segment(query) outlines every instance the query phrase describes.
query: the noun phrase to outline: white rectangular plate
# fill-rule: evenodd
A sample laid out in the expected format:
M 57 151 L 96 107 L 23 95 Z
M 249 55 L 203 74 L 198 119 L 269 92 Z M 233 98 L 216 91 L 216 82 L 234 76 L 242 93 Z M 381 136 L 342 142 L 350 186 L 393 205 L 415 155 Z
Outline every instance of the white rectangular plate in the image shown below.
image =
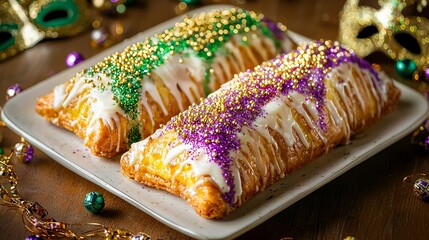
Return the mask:
M 2 116 L 8 127 L 25 138 L 31 143 L 70 170 L 110 191 L 146 213 L 167 225 L 189 236 L 200 239 L 226 239 L 236 237 L 263 222 L 307 195 L 375 154 L 413 131 L 423 120 L 426 116 L 428 111 L 428 105 L 425 99 L 417 92 L 397 82 L 401 92 L 401 99 L 396 110 L 356 139 L 353 140 L 353 144 L 339 147 L 282 180 L 263 192 L 222 220 L 207 220 L 197 215 L 191 207 L 182 199 L 166 192 L 143 186 L 121 175 L 118 159 L 106 159 L 93 156 L 88 149 L 83 146 L 83 141 L 70 132 L 59 128 L 47 122 L 35 113 L 34 108 L 37 97 L 44 95 L 51 91 L 53 87 L 68 80 L 79 70 L 93 65 L 109 54 L 124 49 L 127 45 L 144 39 L 171 26 L 182 19 L 178 17 L 137 35 L 85 61 L 74 68 L 62 72 L 26 90 L 6 103 Z M 206 11 L 216 8 L 227 8 L 231 6 L 217 5 L 198 9 L 192 13 Z M 292 37 L 299 41 L 309 40 L 292 32 Z

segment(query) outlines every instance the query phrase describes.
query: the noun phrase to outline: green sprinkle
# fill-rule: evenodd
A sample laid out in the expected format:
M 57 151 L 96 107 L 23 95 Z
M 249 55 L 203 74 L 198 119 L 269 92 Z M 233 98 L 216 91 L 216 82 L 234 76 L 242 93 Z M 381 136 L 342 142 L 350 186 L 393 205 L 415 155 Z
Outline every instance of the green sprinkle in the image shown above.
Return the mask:
M 135 142 L 137 142 L 141 140 L 141 135 L 139 129 L 140 128 L 139 125 L 135 125 L 132 127 L 131 128 L 129 132 L 128 138 L 129 140 L 129 144 L 131 144 Z
M 210 81 L 211 76 L 210 69 L 207 69 L 204 73 L 204 80 L 203 85 L 204 91 L 206 98 L 212 91 L 213 90 L 209 87 Z

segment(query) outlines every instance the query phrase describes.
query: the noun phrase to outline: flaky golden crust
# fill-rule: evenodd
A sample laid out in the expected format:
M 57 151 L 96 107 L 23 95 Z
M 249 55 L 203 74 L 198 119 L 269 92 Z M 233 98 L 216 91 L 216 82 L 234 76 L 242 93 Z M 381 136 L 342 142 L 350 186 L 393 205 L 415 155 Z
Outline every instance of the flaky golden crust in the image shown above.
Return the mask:
M 77 100 L 69 104 L 68 108 L 63 108 L 59 110 L 55 110 L 53 106 L 53 93 L 38 98 L 36 102 L 36 112 L 52 123 L 58 126 L 74 132 L 77 136 L 84 139 L 84 144 L 91 149 L 92 152 L 99 156 L 111 158 L 119 152 L 125 152 L 128 148 L 128 142 L 125 134 L 119 134 L 119 131 L 127 131 L 129 127 L 128 125 L 128 121 L 123 115 L 116 113 L 119 119 L 118 123 L 122 126 L 120 127 L 116 126 L 112 128 L 103 123 L 100 119 L 96 120 L 97 131 L 87 132 L 88 121 L 91 116 L 90 107 L 91 103 L 89 98 L 87 98 L 82 101 Z M 79 98 L 83 98 L 88 93 L 83 93 Z
M 222 218 L 230 211 L 244 203 L 279 179 L 298 169 L 307 163 L 324 154 L 337 145 L 348 143 L 351 134 L 356 134 L 367 128 L 394 109 L 401 93 L 390 80 L 385 83 L 387 101 L 381 102 L 382 96 L 373 91 L 363 90 L 374 87 L 371 82 L 358 72 L 357 68 L 352 68 L 352 74 L 355 85 L 349 89 L 346 98 L 342 98 L 332 82 L 325 80 L 327 91 L 327 101 L 331 101 L 340 109 L 347 109 L 346 105 L 356 106 L 353 112 L 340 113 L 350 127 L 338 126 L 333 116 L 326 110 L 324 111 L 326 122 L 325 140 L 308 124 L 307 120 L 294 109 L 292 109 L 293 118 L 305 134 L 307 141 L 311 143 L 309 147 L 305 146 L 295 130 L 293 133 L 295 141 L 293 145 L 289 146 L 279 132 L 270 128 L 269 133 L 272 140 L 269 141 L 256 131 L 247 132 L 256 143 L 251 146 L 241 146 L 239 151 L 242 155 L 237 159 L 241 183 L 242 193 L 233 207 L 228 205 L 222 197 L 222 193 L 210 177 L 206 176 L 195 177 L 191 165 L 185 161 L 186 153 L 180 155 L 171 162 L 164 163 L 170 145 L 176 146 L 180 141 L 177 132 L 169 130 L 164 132 L 160 137 L 156 135 L 147 139 L 144 143 L 134 146 L 124 154 L 121 160 L 122 173 L 130 178 L 147 185 L 166 190 L 183 198 L 193 207 L 198 214 L 206 218 Z M 254 160 L 258 153 L 262 158 L 264 173 L 260 172 Z M 359 107 L 358 101 L 363 101 L 370 107 Z M 244 148 L 252 149 L 246 152 Z M 280 159 L 279 163 L 274 161 Z M 358 99 L 358 94 L 362 99 Z
M 123 155 L 121 159 L 122 171 L 123 174 L 145 185 L 165 190 L 169 192 L 182 197 L 202 216 L 209 218 L 217 218 L 225 215 L 228 211 L 228 204 L 223 200 L 222 195 L 217 186 L 208 178 L 202 180 L 193 176 L 190 165 L 180 166 L 180 162 L 184 159 L 179 159 L 166 166 L 161 160 L 167 145 L 177 140 L 177 134 L 173 132 L 164 133 L 164 138 L 157 139 L 147 138 L 147 145 L 153 145 L 153 148 L 147 148 L 144 153 L 145 157 L 139 163 L 141 167 L 136 171 L 134 164 L 130 163 L 130 153 L 128 152 Z M 182 166 L 182 170 L 179 175 L 174 176 L 174 172 Z

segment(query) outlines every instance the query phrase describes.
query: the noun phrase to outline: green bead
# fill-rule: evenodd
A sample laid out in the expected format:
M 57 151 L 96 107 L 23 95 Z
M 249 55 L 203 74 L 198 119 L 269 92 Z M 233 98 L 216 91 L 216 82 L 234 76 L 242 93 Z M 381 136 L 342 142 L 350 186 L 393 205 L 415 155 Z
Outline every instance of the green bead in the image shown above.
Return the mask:
M 84 199 L 84 206 L 89 212 L 94 213 L 98 213 L 104 208 L 105 202 L 104 204 L 104 199 L 102 194 L 98 192 L 91 192 L 87 194 Z
M 401 59 L 403 60 L 398 60 L 395 65 L 395 69 L 397 73 L 401 76 L 405 78 L 410 78 L 414 75 L 413 74 L 417 69 L 417 65 L 413 60 L 409 59 Z

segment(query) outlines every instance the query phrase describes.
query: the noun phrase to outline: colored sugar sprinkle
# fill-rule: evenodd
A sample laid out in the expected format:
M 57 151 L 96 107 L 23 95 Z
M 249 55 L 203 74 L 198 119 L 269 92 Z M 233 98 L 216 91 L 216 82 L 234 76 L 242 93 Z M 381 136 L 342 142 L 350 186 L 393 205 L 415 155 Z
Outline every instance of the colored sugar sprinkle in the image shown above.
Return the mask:
M 189 144 L 196 148 L 204 148 L 209 155 L 209 159 L 219 165 L 222 170 L 225 180 L 230 188 L 229 192 L 224 193 L 223 197 L 229 204 L 233 204 L 235 191 L 234 180 L 230 169 L 233 161 L 229 156 L 230 151 L 239 151 L 240 142 L 237 136 L 243 126 L 251 127 L 256 118 L 265 114 L 263 108 L 269 101 L 293 91 L 303 94 L 308 99 L 315 101 L 319 114 L 318 125 L 326 132 L 324 110 L 325 105 L 326 91 L 323 81 L 326 75 L 335 67 L 342 63 L 349 62 L 355 63 L 362 68 L 370 71 L 380 83 L 378 74 L 368 62 L 359 58 L 353 53 L 341 47 L 337 42 L 325 41 L 312 42 L 305 47 L 262 64 L 254 69 L 238 75 L 230 83 L 233 87 L 220 89 L 212 94 L 200 104 L 194 104 L 186 111 L 173 118 L 166 126 L 166 130 L 176 130 L 183 143 Z
M 145 78 L 151 76 L 152 71 L 162 64 L 173 54 L 180 53 L 182 57 L 187 57 L 191 54 L 202 59 L 206 66 L 206 72 L 204 82 L 204 90 L 207 95 L 213 90 L 209 88 L 211 75 L 210 69 L 217 50 L 223 47 L 226 42 L 228 42 L 233 35 L 244 35 L 250 32 L 260 31 L 263 35 L 272 39 L 277 47 L 281 48 L 281 41 L 284 37 L 284 32 L 286 29 L 283 25 L 274 23 L 266 18 L 262 15 L 240 9 L 233 8 L 226 10 L 216 10 L 206 13 L 202 13 L 193 17 L 185 17 L 183 21 L 178 23 L 173 27 L 135 44 L 128 47 L 122 52 L 116 53 L 107 57 L 103 61 L 92 67 L 84 71 L 82 75 L 86 74 L 93 77 L 96 73 L 102 73 L 113 79 L 109 85 L 114 97 L 118 103 L 127 115 L 129 119 L 137 119 L 139 112 L 138 107 L 142 85 L 141 81 Z M 139 139 L 136 134 L 133 134 L 131 143 Z M 245 45 L 247 41 L 243 40 L 242 44 Z

